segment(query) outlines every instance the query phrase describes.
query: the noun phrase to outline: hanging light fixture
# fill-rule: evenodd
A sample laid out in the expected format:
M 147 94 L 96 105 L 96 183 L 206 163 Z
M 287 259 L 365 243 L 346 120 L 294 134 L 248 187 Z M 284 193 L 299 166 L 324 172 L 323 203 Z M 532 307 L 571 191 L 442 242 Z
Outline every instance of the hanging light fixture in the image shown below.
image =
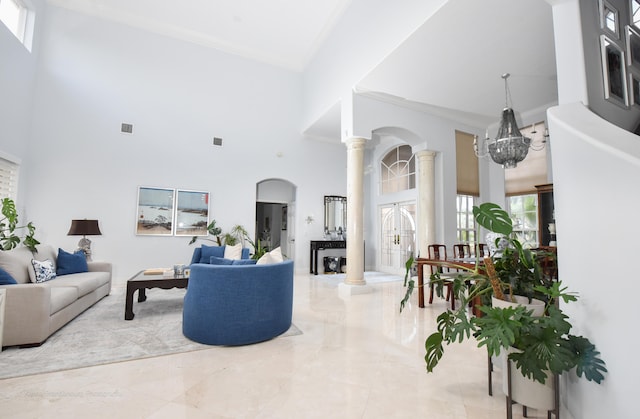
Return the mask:
M 474 152 L 480 159 L 489 155 L 495 163 L 500 164 L 505 168 L 515 168 L 518 162 L 524 160 L 528 153 L 529 149 L 540 150 L 544 148 L 549 131 L 545 128 L 543 139 L 540 144 L 534 145 L 532 138 L 523 136 L 518 128 L 513 110 L 509 105 L 511 102 L 510 92 L 508 86 L 509 73 L 506 73 L 501 76 L 504 81 L 505 87 L 505 107 L 502 112 L 502 116 L 496 138 L 489 138 L 488 130 L 483 144 L 479 146 L 477 136 L 474 136 Z M 531 135 L 536 136 L 535 123 L 532 127 Z

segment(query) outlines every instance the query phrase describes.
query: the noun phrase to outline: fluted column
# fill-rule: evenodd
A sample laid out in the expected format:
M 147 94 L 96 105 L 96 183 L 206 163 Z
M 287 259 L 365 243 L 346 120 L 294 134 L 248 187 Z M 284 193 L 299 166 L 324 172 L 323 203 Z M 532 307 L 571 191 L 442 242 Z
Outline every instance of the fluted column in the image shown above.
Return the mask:
M 345 140 L 347 151 L 347 241 L 346 245 L 347 265 L 345 284 L 350 285 L 365 285 L 364 274 L 364 237 L 363 233 L 364 215 L 364 150 L 366 142 L 366 138 L 351 137 Z
M 434 160 L 436 152 L 428 150 L 423 150 L 416 153 L 418 165 L 418 228 L 418 250 L 421 257 L 427 257 L 427 246 L 435 242 L 435 179 Z

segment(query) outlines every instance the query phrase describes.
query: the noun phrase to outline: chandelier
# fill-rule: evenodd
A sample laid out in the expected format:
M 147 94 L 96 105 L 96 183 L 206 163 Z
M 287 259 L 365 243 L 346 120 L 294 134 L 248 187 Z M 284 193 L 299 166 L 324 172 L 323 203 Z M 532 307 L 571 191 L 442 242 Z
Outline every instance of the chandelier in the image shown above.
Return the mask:
M 506 73 L 501 76 L 504 81 L 505 87 L 505 107 L 502 112 L 502 116 L 496 137 L 490 139 L 487 129 L 484 144 L 478 144 L 477 136 L 474 136 L 474 151 L 477 157 L 483 158 L 489 155 L 495 163 L 502 165 L 506 169 L 516 167 L 518 162 L 524 160 L 527 155 L 530 147 L 538 152 L 544 148 L 548 136 L 548 130 L 545 128 L 542 141 L 538 144 L 534 144 L 532 138 L 523 136 L 518 128 L 513 109 L 508 105 L 511 101 L 510 92 L 508 86 L 509 73 Z M 533 124 L 531 134 L 533 137 L 537 133 L 535 124 Z

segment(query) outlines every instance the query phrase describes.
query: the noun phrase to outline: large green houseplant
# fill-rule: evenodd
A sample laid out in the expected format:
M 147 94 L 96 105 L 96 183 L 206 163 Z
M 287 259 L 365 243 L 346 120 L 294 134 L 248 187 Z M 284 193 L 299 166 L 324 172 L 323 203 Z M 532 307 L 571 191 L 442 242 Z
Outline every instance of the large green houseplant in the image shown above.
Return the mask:
M 574 369 L 579 378 L 584 374 L 587 380 L 599 383 L 603 380 L 606 367 L 595 347 L 587 338 L 570 334 L 572 326 L 567 315 L 561 309 L 560 302 L 567 303 L 578 300 L 576 295 L 567 292 L 561 283 L 545 276 L 540 261 L 545 256 L 524 247 L 512 236 L 512 222 L 508 214 L 494 203 L 486 203 L 472 209 L 478 226 L 505 236 L 507 246 L 489 257 L 484 258 L 481 264 L 478 258 L 474 268 L 443 261 L 441 265 L 462 271 L 452 279 L 455 296 L 462 301 L 459 310 L 447 310 L 438 316 L 436 331 L 427 338 L 425 344 L 426 354 L 425 358 L 427 371 L 432 372 L 444 354 L 445 346 L 474 336 L 479 347 L 486 346 L 490 356 L 497 356 L 502 351 L 509 351 L 508 357 L 522 374 L 541 383 L 545 382 L 548 373 L 560 374 Z M 545 305 L 543 316 L 536 316 L 524 306 L 500 307 L 491 306 L 490 297 L 509 300 L 514 294 L 542 300 Z M 436 272 L 431 278 L 441 296 L 444 280 Z M 470 302 L 482 315 L 471 317 L 467 311 Z M 407 301 L 413 284 L 405 280 L 408 286 L 407 294 L 401 303 L 401 309 Z
M 18 246 L 21 242 L 34 253 L 37 252 L 36 246 L 41 243 L 35 237 L 35 227 L 31 221 L 23 226 L 18 225 L 19 221 L 15 203 L 11 198 L 2 198 L 2 217 L 0 220 L 0 246 L 1 250 L 10 250 Z M 17 234 L 20 231 L 26 229 L 26 233 L 23 238 Z

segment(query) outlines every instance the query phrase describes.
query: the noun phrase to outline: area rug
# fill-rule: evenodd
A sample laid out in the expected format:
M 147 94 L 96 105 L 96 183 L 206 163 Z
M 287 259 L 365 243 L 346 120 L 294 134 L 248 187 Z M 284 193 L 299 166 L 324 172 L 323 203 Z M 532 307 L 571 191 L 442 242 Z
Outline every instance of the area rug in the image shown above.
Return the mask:
M 111 294 L 94 305 L 51 336 L 40 347 L 30 348 L 9 347 L 0 353 L 0 379 L 78 368 L 109 363 L 205 349 L 211 346 L 193 342 L 182 335 L 182 309 L 185 289 L 162 290 L 158 289 L 147 290 L 147 301 L 138 304 L 135 297 L 133 309 L 136 317 L 130 321 L 124 321 L 125 287 L 113 288 Z M 293 323 L 291 328 L 277 338 L 298 335 L 302 333 Z

